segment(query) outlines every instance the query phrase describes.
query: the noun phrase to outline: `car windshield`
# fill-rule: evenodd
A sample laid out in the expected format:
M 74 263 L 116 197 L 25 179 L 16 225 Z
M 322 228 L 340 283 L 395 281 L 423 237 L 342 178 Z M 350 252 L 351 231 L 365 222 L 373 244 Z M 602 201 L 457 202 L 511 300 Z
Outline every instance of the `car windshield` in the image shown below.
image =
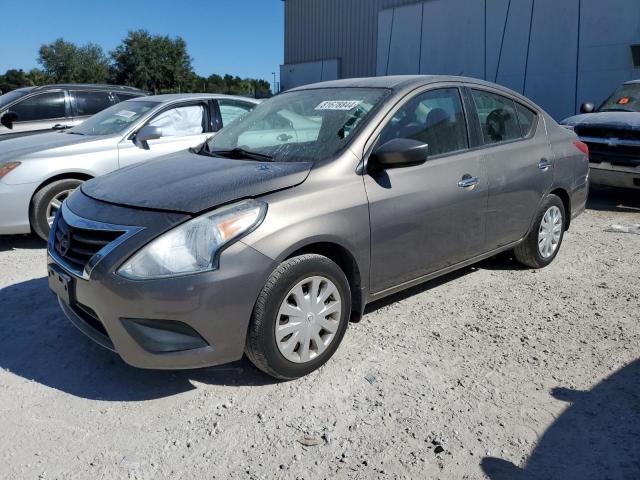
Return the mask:
M 99 136 L 100 135 L 108 135 L 120 133 L 128 128 L 141 117 L 159 104 L 155 102 L 129 100 L 110 107 L 102 111 L 91 117 L 78 126 L 71 129 L 66 132 L 72 134 Z
M 25 90 L 19 89 L 15 90 L 5 93 L 7 94 L 0 95 L 0 110 L 7 105 L 15 100 L 20 98 L 28 94 L 30 90 Z
M 640 83 L 634 83 L 630 84 L 625 84 L 619 87 L 601 106 L 598 111 L 603 112 L 619 111 L 630 112 L 640 112 Z
M 386 89 L 366 88 L 325 88 L 296 91 L 281 94 L 261 104 L 226 127 L 208 142 L 206 150 L 212 154 L 223 154 L 231 152 L 250 152 L 255 157 L 260 154 L 266 159 L 277 161 L 315 161 L 335 155 L 346 146 L 357 129 L 390 92 Z

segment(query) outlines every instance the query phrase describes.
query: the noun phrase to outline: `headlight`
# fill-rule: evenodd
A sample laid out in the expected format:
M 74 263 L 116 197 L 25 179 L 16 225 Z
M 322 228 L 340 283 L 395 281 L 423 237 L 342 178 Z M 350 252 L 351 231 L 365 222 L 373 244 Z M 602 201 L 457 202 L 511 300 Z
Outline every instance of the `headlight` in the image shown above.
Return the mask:
M 121 276 L 137 280 L 177 276 L 212 270 L 216 268 L 219 254 L 223 248 L 229 245 L 254 229 L 261 223 L 265 216 L 267 207 L 265 203 L 254 200 L 246 200 L 208 213 L 178 226 L 154 240 L 128 260 L 117 272 Z
M 2 178 L 10 172 L 21 164 L 21 162 L 6 162 L 4 163 L 0 162 L 0 179 Z

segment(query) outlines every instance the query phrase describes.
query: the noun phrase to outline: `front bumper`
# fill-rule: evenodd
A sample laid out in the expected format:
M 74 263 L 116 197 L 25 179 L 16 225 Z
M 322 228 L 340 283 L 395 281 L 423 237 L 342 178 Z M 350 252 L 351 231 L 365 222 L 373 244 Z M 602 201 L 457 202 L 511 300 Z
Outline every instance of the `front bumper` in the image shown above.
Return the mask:
M 617 168 L 607 164 L 593 163 L 590 166 L 590 175 L 591 183 L 615 187 L 635 189 L 640 189 L 640 168 Z
M 26 184 L 10 185 L 0 181 L 0 235 L 13 234 L 23 234 L 30 233 L 29 212 L 29 204 L 38 184 Z
M 68 302 L 59 295 L 63 312 L 81 331 L 98 343 L 117 352 L 127 364 L 141 368 L 164 369 L 184 369 L 216 365 L 240 359 L 243 355 L 246 334 L 255 301 L 262 287 L 275 266 L 274 261 L 241 242 L 237 242 L 221 253 L 219 270 L 180 277 L 139 281 L 129 280 L 114 273 L 120 265 L 151 238 L 157 236 L 149 233 L 153 227 L 148 226 L 119 245 L 96 264 L 88 278 L 83 278 L 69 269 L 54 251 L 50 239 L 48 261 L 49 268 L 54 271 L 62 269 L 72 280 Z M 189 335 L 176 334 L 175 325 L 185 327 L 178 330 L 195 332 L 201 343 L 194 348 L 174 349 L 176 339 L 188 339 Z M 155 325 L 153 342 L 143 341 L 131 327 L 131 321 Z M 144 212 L 145 216 L 153 217 L 160 214 L 153 212 Z

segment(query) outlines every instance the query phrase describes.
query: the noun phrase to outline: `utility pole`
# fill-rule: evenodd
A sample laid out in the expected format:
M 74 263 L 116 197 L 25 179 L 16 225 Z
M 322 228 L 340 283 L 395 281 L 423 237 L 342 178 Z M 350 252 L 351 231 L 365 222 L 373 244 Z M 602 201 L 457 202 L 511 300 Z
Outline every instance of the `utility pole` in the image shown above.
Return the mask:
M 272 72 L 273 78 L 273 93 L 274 95 L 277 94 L 276 74 L 276 73 L 277 72 Z

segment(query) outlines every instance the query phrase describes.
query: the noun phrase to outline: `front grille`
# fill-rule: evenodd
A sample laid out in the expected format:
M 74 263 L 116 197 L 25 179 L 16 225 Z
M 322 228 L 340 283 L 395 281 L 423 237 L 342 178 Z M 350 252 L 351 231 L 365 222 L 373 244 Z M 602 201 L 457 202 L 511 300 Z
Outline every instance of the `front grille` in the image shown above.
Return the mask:
M 69 225 L 64 219 L 61 214 L 57 221 L 55 233 L 54 247 L 55 251 L 60 257 L 69 267 L 78 272 L 82 272 L 85 266 L 94 255 L 104 247 L 125 233 L 125 231 L 80 228 Z
M 635 167 L 640 166 L 640 147 L 619 145 L 615 146 L 611 146 L 599 143 L 586 142 L 589 148 L 589 161 L 593 163 L 600 163 L 604 161 L 616 166 Z
M 602 138 L 603 139 L 615 138 L 621 140 L 631 140 L 640 141 L 640 132 L 631 130 L 623 129 L 610 128 L 598 126 L 576 126 L 575 131 L 579 136 L 584 137 Z

